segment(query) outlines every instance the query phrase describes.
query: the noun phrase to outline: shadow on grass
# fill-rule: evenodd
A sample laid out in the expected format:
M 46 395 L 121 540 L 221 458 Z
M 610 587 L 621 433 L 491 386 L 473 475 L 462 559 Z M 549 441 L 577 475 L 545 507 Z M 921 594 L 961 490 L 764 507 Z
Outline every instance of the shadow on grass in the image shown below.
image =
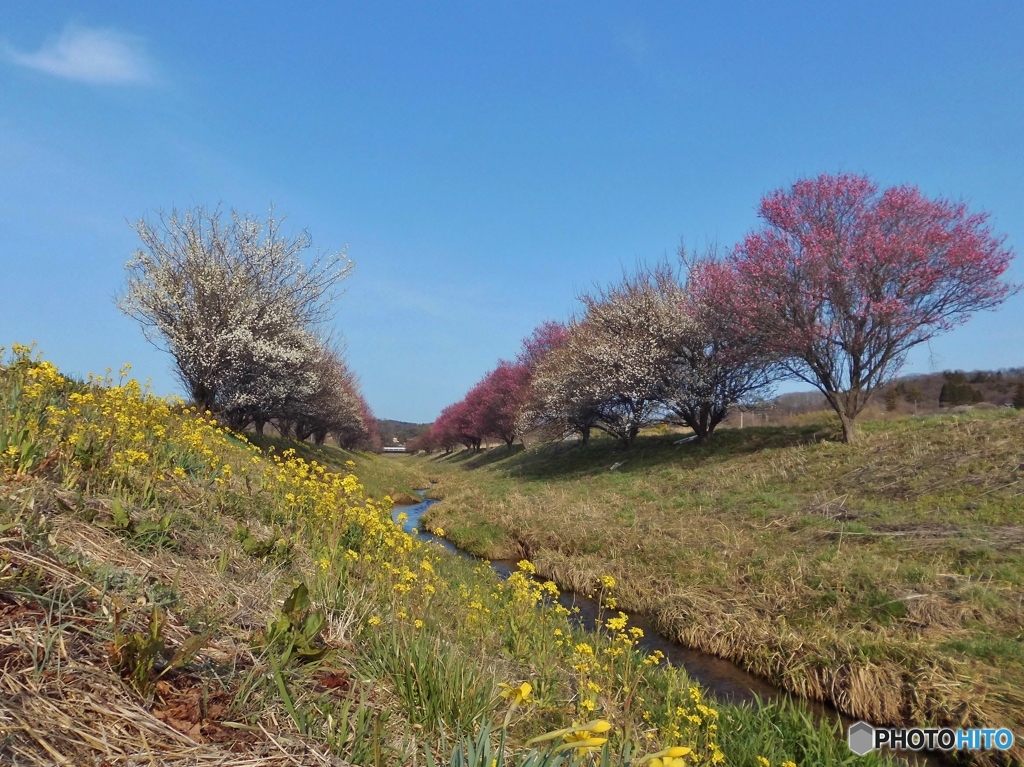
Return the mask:
M 316 461 L 331 467 L 342 467 L 346 461 L 358 455 L 358 453 L 347 451 L 332 445 L 317 445 L 306 442 L 300 442 L 268 435 L 261 437 L 254 433 L 246 432 L 244 436 L 252 443 L 265 452 L 272 451 L 280 456 L 285 450 L 291 449 L 295 451 L 297 456 L 308 462 Z
M 595 475 L 614 469 L 624 473 L 641 472 L 666 464 L 688 465 L 713 464 L 768 449 L 786 448 L 826 440 L 836 440 L 839 436 L 835 428 L 828 424 L 813 424 L 804 426 L 765 426 L 719 430 L 705 446 L 690 442 L 679 443 L 680 435 L 640 435 L 630 448 L 624 448 L 616 441 L 603 435 L 595 436 L 585 448 L 578 442 L 563 442 L 549 443 L 527 451 L 522 445 L 496 447 L 477 452 L 466 450 L 451 454 L 434 457 L 432 461 L 471 470 L 492 466 L 510 476 L 530 480 L 569 479 Z

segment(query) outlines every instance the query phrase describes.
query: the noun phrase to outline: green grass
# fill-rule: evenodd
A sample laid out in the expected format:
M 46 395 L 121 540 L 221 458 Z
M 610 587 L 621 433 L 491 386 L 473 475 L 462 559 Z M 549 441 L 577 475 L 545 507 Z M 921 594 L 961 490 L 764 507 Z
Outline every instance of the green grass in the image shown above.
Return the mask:
M 599 438 L 584 450 L 571 443 L 418 459 L 439 482 L 430 492 L 445 502 L 433 506 L 426 519 L 459 546 L 491 559 L 528 555 L 544 575 L 569 588 L 584 589 L 601 573 L 612 573 L 620 582 L 621 603 L 651 616 L 666 633 L 689 645 L 729 659 L 798 693 L 833 700 L 844 712 L 881 722 L 999 723 L 1024 731 L 1024 659 L 1021 652 L 1024 573 L 1024 415 L 1016 411 L 992 410 L 864 423 L 859 443 L 844 446 L 831 418 L 794 427 L 763 427 L 719 431 L 709 445 L 674 444 L 679 435 L 642 436 L 631 451 Z

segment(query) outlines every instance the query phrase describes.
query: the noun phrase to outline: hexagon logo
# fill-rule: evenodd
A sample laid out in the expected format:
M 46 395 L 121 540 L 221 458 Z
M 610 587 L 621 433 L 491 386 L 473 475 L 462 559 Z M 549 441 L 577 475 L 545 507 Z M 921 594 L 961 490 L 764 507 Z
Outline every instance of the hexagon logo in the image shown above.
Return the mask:
M 874 749 L 874 728 L 869 724 L 859 720 L 848 728 L 848 745 L 851 751 L 856 754 L 862 756 L 867 754 Z

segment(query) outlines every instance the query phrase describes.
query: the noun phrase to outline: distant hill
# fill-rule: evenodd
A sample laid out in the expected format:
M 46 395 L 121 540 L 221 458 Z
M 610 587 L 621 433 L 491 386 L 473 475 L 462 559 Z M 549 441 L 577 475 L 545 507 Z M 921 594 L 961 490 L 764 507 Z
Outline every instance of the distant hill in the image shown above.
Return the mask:
M 885 412 L 897 414 L 944 412 L 950 408 L 964 406 L 987 406 L 1002 407 L 1014 404 L 1018 385 L 1024 385 L 1024 368 L 1008 368 L 995 371 L 948 371 L 899 377 L 875 393 L 868 407 L 877 414 Z M 813 390 L 779 395 L 746 416 L 748 423 L 780 424 L 802 414 L 829 409 L 827 402 L 819 392 Z M 735 412 L 728 420 L 728 425 L 737 425 L 739 418 Z
M 377 419 L 378 430 L 385 446 L 391 444 L 396 437 L 400 443 L 404 443 L 413 438 L 422 435 L 432 427 L 431 423 L 420 424 L 386 419 Z

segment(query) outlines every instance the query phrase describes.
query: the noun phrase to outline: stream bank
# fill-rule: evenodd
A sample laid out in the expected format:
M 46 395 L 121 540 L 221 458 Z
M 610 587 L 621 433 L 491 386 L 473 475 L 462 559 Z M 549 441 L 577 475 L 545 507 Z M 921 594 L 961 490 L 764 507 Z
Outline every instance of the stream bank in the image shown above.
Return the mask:
M 758 699 L 796 702 L 808 709 L 816 719 L 840 724 L 843 733 L 855 721 L 827 704 L 802 698 L 745 671 L 731 662 L 703 652 L 686 647 L 661 635 L 646 618 L 626 610 L 621 610 L 628 616 L 629 624 L 644 630 L 638 645 L 646 652 L 660 651 L 673 666 L 680 667 L 718 700 L 734 704 L 755 703 Z M 440 500 L 424 499 L 419 504 L 394 506 L 393 518 L 398 524 L 398 515 L 405 513 L 402 529 L 422 541 L 438 545 L 456 556 L 476 561 L 481 559 L 455 546 L 451 541 L 421 528 L 422 518 L 429 508 Z M 560 591 L 558 602 L 571 611 L 570 620 L 583 630 L 593 632 L 600 628 L 599 620 L 602 610 L 598 600 L 572 591 Z M 941 767 L 945 763 L 935 754 L 906 751 L 889 752 L 917 767 Z M 486 560 L 500 578 L 506 579 L 516 570 L 517 562 L 510 560 Z
M 856 721 L 820 701 L 803 698 L 744 671 L 734 664 L 714 655 L 687 647 L 662 635 L 641 615 L 624 609 L 630 624 L 644 631 L 638 645 L 646 652 L 661 651 L 670 664 L 685 670 L 688 675 L 718 699 L 731 704 L 754 704 L 758 699 L 800 702 L 816 719 L 840 724 L 843 732 Z M 417 504 L 393 507 L 392 518 L 397 523 L 399 514 L 407 514 L 402 524 L 402 529 L 421 541 L 434 544 L 457 556 L 477 561 L 481 558 L 461 549 L 447 539 L 435 535 L 421 527 L 423 516 L 431 506 L 441 501 L 426 499 Z M 583 630 L 592 632 L 599 629 L 599 618 L 602 608 L 596 599 L 573 591 L 560 591 L 557 602 L 571 611 L 569 620 Z M 917 767 L 941 767 L 944 763 L 937 754 L 899 751 L 889 753 Z M 511 559 L 485 560 L 504 581 L 516 570 L 516 561 Z

